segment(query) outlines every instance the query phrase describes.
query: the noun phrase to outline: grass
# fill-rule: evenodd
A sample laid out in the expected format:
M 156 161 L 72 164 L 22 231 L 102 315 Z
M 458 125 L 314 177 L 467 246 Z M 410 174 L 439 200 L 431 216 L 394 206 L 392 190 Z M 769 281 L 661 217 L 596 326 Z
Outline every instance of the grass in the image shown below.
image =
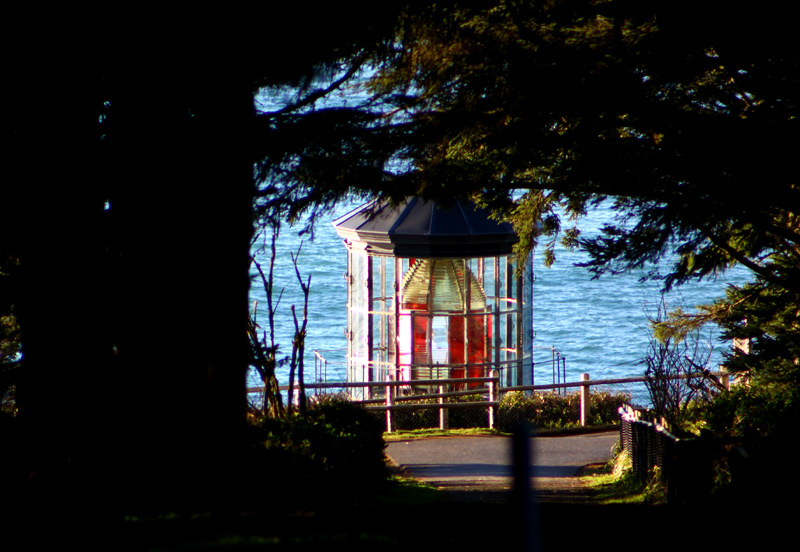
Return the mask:
M 433 504 L 438 503 L 445 499 L 443 491 L 431 485 L 420 482 L 412 478 L 400 475 L 392 475 L 389 484 L 383 492 L 374 498 L 377 505 L 386 504 L 409 506 L 414 506 L 424 504 Z
M 626 452 L 621 452 L 607 464 L 588 468 L 581 474 L 581 479 L 584 484 L 595 492 L 596 502 L 603 505 L 616 504 L 646 504 L 651 505 L 664 503 L 665 498 L 663 486 L 659 483 L 657 473 L 653 475 L 650 483 L 643 483 L 635 477 L 631 468 L 630 459 Z
M 458 436 L 491 435 L 508 435 L 499 431 L 485 428 L 472 428 L 468 429 L 455 429 L 449 430 L 433 429 L 401 430 L 389 433 L 384 433 L 384 440 L 388 442 L 393 441 L 416 439 L 435 437 Z

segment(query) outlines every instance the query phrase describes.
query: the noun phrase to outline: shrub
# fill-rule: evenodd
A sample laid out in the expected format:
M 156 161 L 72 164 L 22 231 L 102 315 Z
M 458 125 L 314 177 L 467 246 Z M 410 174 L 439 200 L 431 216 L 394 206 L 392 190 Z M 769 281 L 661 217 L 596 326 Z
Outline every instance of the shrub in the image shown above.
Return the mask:
M 425 408 L 424 409 L 404 410 L 397 410 L 393 412 L 393 422 L 396 430 L 409 430 L 439 427 L 438 409 Z M 438 404 L 438 399 L 421 399 L 413 402 L 404 402 L 400 404 Z M 380 412 L 381 420 L 385 420 L 385 412 Z
M 750 438 L 794 436 L 797 426 L 800 421 L 800 391 L 792 387 L 780 386 L 759 386 L 739 385 L 717 395 L 711 402 L 699 406 L 691 411 L 691 422 L 695 427 L 707 430 L 719 437 L 729 436 Z
M 296 414 L 275 418 L 263 418 L 254 422 L 253 428 L 259 458 L 287 492 L 320 498 L 354 494 L 370 489 L 386 479 L 387 475 L 384 453 L 383 429 L 382 424 L 361 407 L 339 396 L 325 396 L 311 402 L 305 416 Z
M 451 429 L 488 428 L 488 410 L 485 405 L 453 408 L 449 410 L 449 425 Z M 453 398 L 447 402 L 459 403 L 460 402 L 484 402 L 487 400 L 486 395 L 476 394 L 474 395 L 466 395 Z
M 439 410 L 435 408 L 423 408 L 419 409 L 399 410 L 394 412 L 393 421 L 396 430 L 413 430 L 439 427 Z M 482 404 L 477 406 L 456 407 L 448 409 L 448 424 L 451 429 L 464 429 L 469 428 L 488 427 L 488 411 L 486 405 Z M 482 394 L 471 394 L 447 398 L 445 403 L 462 403 L 471 402 L 486 403 L 486 396 Z M 411 401 L 405 401 L 401 404 L 438 405 L 438 398 L 428 398 Z M 375 415 L 384 423 L 385 413 L 381 412 Z
M 624 404 L 631 404 L 631 394 L 620 392 L 596 392 L 591 394 L 591 425 L 600 425 L 618 423 L 619 419 L 618 409 Z
M 514 391 L 505 394 L 500 402 L 498 428 L 502 431 L 511 431 L 520 422 L 531 422 L 539 429 L 558 429 L 578 426 L 580 417 L 580 393 L 577 392 L 563 395 L 552 393 L 535 393 L 527 395 L 519 391 Z M 630 400 L 630 396 L 622 393 L 591 393 L 591 416 L 589 421 L 591 425 L 609 424 L 618 422 L 617 408 Z

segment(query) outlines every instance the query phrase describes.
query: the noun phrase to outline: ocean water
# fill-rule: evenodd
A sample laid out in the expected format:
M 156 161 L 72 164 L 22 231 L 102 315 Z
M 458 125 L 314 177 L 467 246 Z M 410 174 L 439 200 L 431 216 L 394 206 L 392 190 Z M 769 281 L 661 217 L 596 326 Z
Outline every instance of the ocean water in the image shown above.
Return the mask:
M 588 373 L 592 379 L 618 378 L 641 375 L 644 369 L 640 362 L 647 351 L 649 340 L 648 314 L 654 314 L 661 299 L 661 281 L 640 281 L 641 274 L 607 275 L 594 280 L 586 269 L 574 265 L 586 259 L 585 253 L 558 248 L 556 262 L 550 269 L 544 266 L 540 252 L 534 254 L 534 353 L 536 384 L 553 382 L 551 358 L 555 349 L 563 360 L 566 381 L 577 381 L 582 373 Z M 276 340 L 283 356 L 290 355 L 295 326 L 291 311 L 293 304 L 300 322 L 303 309 L 303 296 L 291 257 L 296 254 L 298 270 L 304 281 L 310 277 L 307 335 L 304 359 L 307 383 L 315 378 L 315 350 L 328 361 L 326 377 L 330 382 L 343 380 L 346 342 L 346 250 L 332 225 L 334 219 L 352 209 L 356 205 L 344 205 L 318 223 L 313 240 L 298 235 L 300 227 L 284 227 L 276 244 L 278 252 L 275 269 L 275 293 L 282 292 L 276 315 Z M 683 285 L 666 296 L 668 305 L 689 310 L 722 295 L 727 285 L 744 283 L 750 276 L 748 270 L 736 268 L 716 278 Z M 267 329 L 266 297 L 255 267 L 252 271 L 251 305 L 262 328 Z M 586 236 L 596 234 L 603 223 L 608 221 L 614 212 L 601 208 L 587 216 L 579 225 Z M 710 363 L 714 368 L 730 344 L 717 341 L 715 334 L 708 334 L 705 345 L 715 350 Z M 269 240 L 261 239 L 252 252 L 266 270 L 269 255 Z M 279 383 L 288 384 L 288 366 L 278 370 Z M 322 366 L 319 362 L 316 377 L 322 377 Z M 267 245 L 266 251 L 260 251 L 258 245 Z

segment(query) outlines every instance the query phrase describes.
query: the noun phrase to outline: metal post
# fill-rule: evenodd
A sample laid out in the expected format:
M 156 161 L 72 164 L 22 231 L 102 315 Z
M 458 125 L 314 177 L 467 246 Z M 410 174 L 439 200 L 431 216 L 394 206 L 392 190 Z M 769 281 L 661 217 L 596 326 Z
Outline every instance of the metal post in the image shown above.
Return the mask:
M 347 267 L 345 275 L 347 283 L 347 328 L 346 332 L 347 346 L 347 375 L 348 381 L 357 381 L 355 371 L 353 344 L 353 333 L 354 329 L 353 314 L 354 309 L 353 302 L 354 298 L 353 289 L 353 252 L 348 242 L 347 247 L 348 252 L 347 259 Z M 354 388 L 350 393 L 351 397 L 355 397 L 359 392 Z
M 523 337 L 523 332 L 527 331 L 524 324 L 524 315 L 523 317 L 524 304 L 523 281 L 521 273 L 516 276 L 516 288 L 517 302 L 516 317 L 517 321 L 516 326 L 516 343 L 517 369 L 517 375 L 513 384 L 516 385 L 524 384 L 523 379 L 524 368 L 523 363 L 524 358 Z
M 393 351 L 393 359 L 394 357 L 393 370 L 396 381 L 397 375 L 400 370 L 400 352 L 399 345 L 400 323 L 400 300 L 399 296 L 400 282 L 400 275 L 402 271 L 402 262 L 399 258 L 395 258 L 394 265 L 393 304 L 393 318 L 392 322 L 393 328 L 393 334 L 390 345 Z M 412 349 L 413 347 L 413 339 L 412 341 Z
M 590 386 L 587 384 L 583 384 L 580 389 L 580 425 L 585 426 L 589 424 L 591 413 L 591 405 Z M 588 373 L 582 373 L 580 377 L 581 381 L 587 382 L 591 379 Z
M 378 381 L 386 380 L 385 368 L 388 362 L 388 332 L 387 307 L 386 302 L 387 296 L 386 283 L 386 275 L 387 265 L 385 257 L 381 257 L 379 267 L 380 273 L 379 314 L 379 329 L 380 335 L 378 355 L 379 364 L 378 369 L 379 374 L 377 377 Z
M 374 372 L 374 350 L 373 319 L 374 302 L 373 279 L 373 260 L 371 256 L 367 255 L 367 266 L 366 264 L 367 277 L 364 283 L 366 289 L 367 329 L 367 369 L 368 373 L 367 377 L 367 381 L 378 381 Z M 372 398 L 372 387 L 366 388 L 366 398 Z
M 463 342 L 464 379 L 468 377 L 469 371 L 468 366 L 470 362 L 469 355 L 469 334 L 470 312 L 472 299 L 471 298 L 471 286 L 468 277 L 468 270 L 467 259 L 462 259 L 462 268 L 464 276 L 465 288 L 465 301 L 463 307 L 463 333 L 462 331 Z M 448 319 L 449 324 L 452 319 Z
M 445 385 L 438 385 L 439 393 L 439 430 L 445 430 L 449 429 L 449 413 L 448 409 L 444 407 L 444 402 Z
M 514 335 L 516 318 L 514 314 L 508 313 L 514 293 L 513 278 L 513 267 L 508 256 L 504 258 L 504 274 L 505 286 L 504 284 L 505 308 L 507 312 L 505 316 L 506 324 L 505 341 L 506 353 L 503 360 L 506 367 L 505 385 L 509 386 L 513 385 L 511 378 L 513 377 L 513 370 L 510 365 L 506 364 L 510 356 L 509 349 L 516 345 L 514 339 Z M 520 352 L 517 348 L 515 355 Z M 518 300 L 517 305 L 520 305 Z
M 385 403 L 387 407 L 386 414 L 387 432 L 389 433 L 393 432 L 393 420 L 392 411 L 393 401 L 393 397 L 395 386 L 391 385 L 387 385 L 385 389 Z M 390 382 L 395 380 L 394 374 L 388 374 L 387 380 Z
M 493 261 L 494 279 L 494 364 L 496 368 L 500 366 L 501 358 L 502 339 L 501 332 L 500 297 L 501 288 L 500 287 L 500 262 L 498 257 L 494 257 Z
M 489 391 L 488 398 L 490 404 L 488 408 L 488 424 L 490 429 L 494 429 L 495 425 L 495 408 L 492 403 L 496 402 L 498 399 L 497 395 L 498 387 L 498 371 L 495 369 L 491 369 L 489 373 L 490 377 L 493 378 L 488 384 Z

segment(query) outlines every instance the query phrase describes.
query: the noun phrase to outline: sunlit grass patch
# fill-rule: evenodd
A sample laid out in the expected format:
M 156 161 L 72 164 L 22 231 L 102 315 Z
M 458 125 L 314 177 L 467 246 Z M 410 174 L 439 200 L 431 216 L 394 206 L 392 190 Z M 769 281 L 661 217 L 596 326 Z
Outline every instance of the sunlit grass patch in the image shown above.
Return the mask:
M 597 502 L 601 504 L 649 504 L 661 502 L 662 490 L 658 484 L 646 484 L 636 478 L 633 472 L 630 458 L 626 451 L 622 451 L 613 459 L 605 465 L 585 470 L 581 478 L 584 484 L 595 491 Z M 652 480 L 656 482 L 658 478 L 654 476 Z
M 463 436 L 486 435 L 503 435 L 503 433 L 496 430 L 485 428 L 471 428 L 469 429 L 454 429 L 450 430 L 430 429 L 407 430 L 397 431 L 389 433 L 384 433 L 384 441 L 394 441 L 423 438 L 445 436 Z

